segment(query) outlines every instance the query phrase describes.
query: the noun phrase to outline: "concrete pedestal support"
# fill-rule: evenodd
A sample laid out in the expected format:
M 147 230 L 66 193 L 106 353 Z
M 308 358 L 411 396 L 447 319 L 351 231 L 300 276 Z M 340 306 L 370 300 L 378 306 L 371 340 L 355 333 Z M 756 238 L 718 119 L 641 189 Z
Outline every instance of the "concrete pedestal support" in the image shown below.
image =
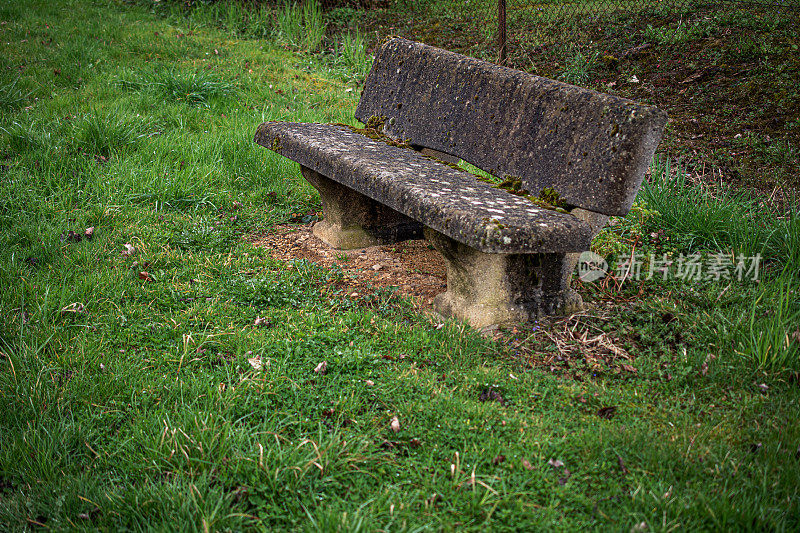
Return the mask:
M 443 315 L 464 319 L 476 328 L 511 322 L 532 321 L 542 315 L 564 315 L 583 309 L 581 296 L 568 287 L 574 266 L 574 254 L 554 253 L 530 254 L 487 254 L 462 244 L 429 228 L 425 228 L 425 236 L 443 256 L 447 263 L 447 291 L 436 296 L 434 303 L 435 309 Z
M 319 191 L 323 206 L 324 219 L 313 226 L 313 234 L 335 249 L 353 249 L 422 238 L 423 226 L 412 219 L 370 198 L 340 184 L 306 167 L 301 166 L 302 175 Z

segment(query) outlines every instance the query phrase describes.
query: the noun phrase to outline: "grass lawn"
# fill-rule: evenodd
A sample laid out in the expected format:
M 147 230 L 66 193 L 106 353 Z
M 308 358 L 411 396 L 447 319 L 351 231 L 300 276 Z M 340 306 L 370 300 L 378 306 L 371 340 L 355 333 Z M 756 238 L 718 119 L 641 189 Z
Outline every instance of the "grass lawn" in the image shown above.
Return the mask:
M 0 522 L 0 530 L 488 530 L 796 530 L 800 528 L 800 296 L 800 219 L 796 209 L 778 213 L 740 190 L 692 186 L 661 152 L 633 211 L 600 234 L 593 248 L 618 262 L 633 254 L 762 256 L 759 281 L 608 278 L 579 288 L 591 307 L 582 315 L 509 329 L 489 338 L 456 321 L 439 322 L 387 288 L 354 296 L 340 289 L 345 272 L 303 261 L 280 262 L 248 239 L 281 223 L 315 216 L 320 200 L 293 163 L 252 143 L 255 128 L 264 120 L 352 122 L 364 63 L 299 52 L 272 24 L 272 11 L 259 20 L 262 38 L 244 38 L 227 27 L 184 15 L 163 16 L 145 6 L 113 1 L 0 1 Z

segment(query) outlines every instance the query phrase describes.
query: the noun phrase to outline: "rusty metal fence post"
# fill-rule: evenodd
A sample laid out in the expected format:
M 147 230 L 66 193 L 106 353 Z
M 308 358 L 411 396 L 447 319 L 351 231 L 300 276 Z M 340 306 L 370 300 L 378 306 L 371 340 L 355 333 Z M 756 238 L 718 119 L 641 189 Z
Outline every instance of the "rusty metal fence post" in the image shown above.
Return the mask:
M 506 0 L 498 0 L 498 37 L 499 59 L 499 64 L 504 65 L 506 62 L 507 49 L 506 51 Z

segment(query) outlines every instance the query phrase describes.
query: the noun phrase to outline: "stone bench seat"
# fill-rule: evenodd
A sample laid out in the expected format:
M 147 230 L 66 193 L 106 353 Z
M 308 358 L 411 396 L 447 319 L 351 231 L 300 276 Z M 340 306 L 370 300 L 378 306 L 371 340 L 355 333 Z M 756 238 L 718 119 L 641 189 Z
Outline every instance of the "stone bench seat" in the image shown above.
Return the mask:
M 572 215 L 539 206 L 528 199 L 479 180 L 471 173 L 456 169 L 410 148 L 395 146 L 356 132 L 345 126 L 332 124 L 265 122 L 257 130 L 256 142 L 272 149 L 305 167 L 412 219 L 406 225 L 412 225 L 414 221 L 485 253 L 579 252 L 588 248 L 592 232 L 590 225 Z
M 267 122 L 258 127 L 255 141 L 299 163 L 302 174 L 320 193 L 325 218 L 313 226 L 314 234 L 335 249 L 351 249 L 423 237 L 431 242 L 447 263 L 447 291 L 435 297 L 434 306 L 442 315 L 464 319 L 476 328 L 499 323 L 537 320 L 541 315 L 566 314 L 582 309 L 582 299 L 569 285 L 579 252 L 589 249 L 591 239 L 612 215 L 623 216 L 630 210 L 667 120 L 666 114 L 654 107 L 496 65 L 401 38 L 390 38 L 379 48 L 354 115 L 366 128 L 360 130 L 343 125 Z M 452 164 L 461 159 L 510 185 L 509 190 L 485 182 Z

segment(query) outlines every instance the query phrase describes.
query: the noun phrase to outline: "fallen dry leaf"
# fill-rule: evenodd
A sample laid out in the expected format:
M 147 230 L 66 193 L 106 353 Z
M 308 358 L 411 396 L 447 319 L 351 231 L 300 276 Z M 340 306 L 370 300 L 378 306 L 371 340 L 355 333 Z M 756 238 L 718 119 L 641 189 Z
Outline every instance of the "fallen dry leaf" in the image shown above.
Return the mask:
M 621 368 L 626 371 L 632 373 L 637 373 L 638 371 L 636 368 L 630 365 L 626 364 L 621 364 Z
M 80 314 L 85 312 L 85 308 L 84 304 L 77 302 L 70 304 L 61 309 L 61 315 L 65 315 L 69 313 Z
M 269 320 L 267 317 L 263 317 L 257 316 L 254 322 L 254 326 L 269 326 Z
M 84 234 L 84 238 L 88 240 L 92 240 L 95 229 L 94 227 L 90 227 L 85 230 Z
M 135 253 L 135 251 L 136 251 L 134 246 L 128 243 L 127 243 L 123 245 L 124 249 L 121 253 L 121 255 L 125 256 L 129 256 Z
M 371 380 L 366 380 L 365 383 L 366 386 L 370 387 L 374 386 L 374 382 Z
M 391 426 L 392 431 L 396 433 L 400 431 L 400 424 L 399 420 L 397 416 L 393 416 L 390 422 L 390 428 Z
M 317 365 L 314 370 L 315 373 L 322 375 L 326 374 L 327 370 L 327 361 L 323 361 Z
M 263 364 L 261 359 L 260 356 L 257 356 L 252 358 L 248 358 L 248 361 L 252 368 L 257 371 L 262 369 L 263 368 Z
M 554 468 L 560 468 L 564 466 L 564 463 L 560 460 L 554 459 L 550 459 L 549 461 L 548 459 L 548 464 Z
M 525 458 L 522 458 L 521 462 L 523 467 L 528 470 L 533 470 L 534 468 L 532 464 Z
M 140 271 L 138 276 L 140 280 L 151 282 L 149 281 L 153 281 L 148 272 L 144 271 Z

